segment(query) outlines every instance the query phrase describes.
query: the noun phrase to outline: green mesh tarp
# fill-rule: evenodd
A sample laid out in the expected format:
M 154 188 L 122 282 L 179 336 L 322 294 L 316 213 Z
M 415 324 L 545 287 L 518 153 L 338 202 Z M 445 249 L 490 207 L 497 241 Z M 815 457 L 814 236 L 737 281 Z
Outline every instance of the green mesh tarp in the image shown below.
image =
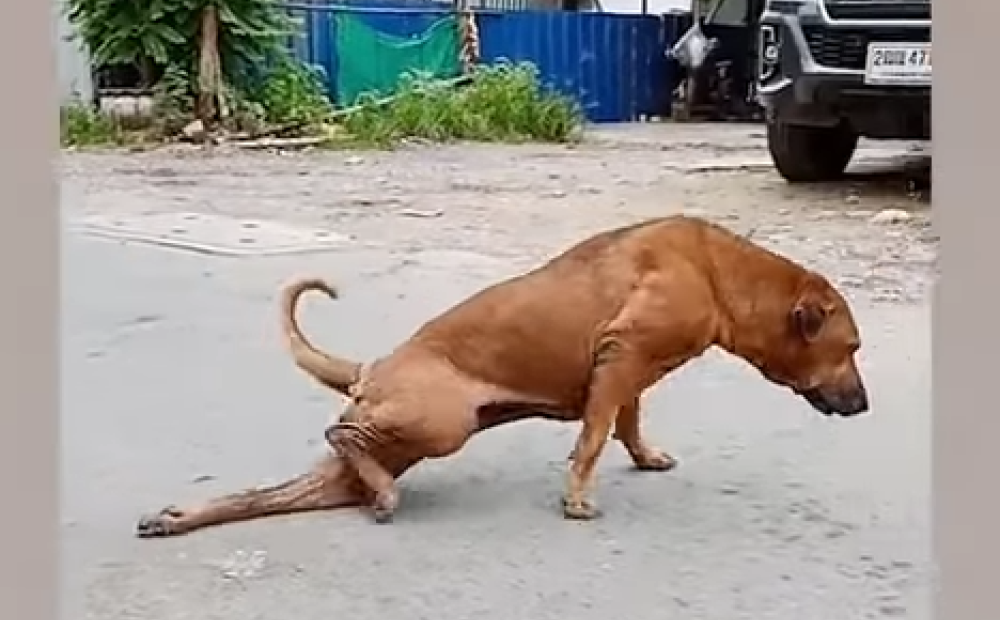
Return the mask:
M 407 73 L 418 72 L 435 79 L 454 78 L 460 74 L 458 21 L 454 16 L 443 17 L 415 37 L 399 37 L 380 32 L 367 24 L 361 18 L 345 13 L 337 13 L 336 18 L 336 32 L 335 43 L 337 47 L 338 63 L 336 82 L 338 105 L 343 106 L 354 105 L 360 95 L 367 94 L 378 96 L 391 95 L 399 85 L 401 77 Z

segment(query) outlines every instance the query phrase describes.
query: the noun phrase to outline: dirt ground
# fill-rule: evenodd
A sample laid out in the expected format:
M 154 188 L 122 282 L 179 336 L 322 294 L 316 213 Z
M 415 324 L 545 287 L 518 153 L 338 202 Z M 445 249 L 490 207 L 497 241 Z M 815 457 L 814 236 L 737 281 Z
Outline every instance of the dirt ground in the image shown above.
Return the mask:
M 64 157 L 64 201 L 71 221 L 106 223 L 128 217 L 132 223 L 167 213 L 208 214 L 241 220 L 280 221 L 290 225 L 323 229 L 356 247 L 378 247 L 396 252 L 459 251 L 491 256 L 509 263 L 512 269 L 527 267 L 593 231 L 679 211 L 701 214 L 727 225 L 822 271 L 851 293 L 886 301 L 918 302 L 926 297 L 935 269 L 937 237 L 930 226 L 929 200 L 909 193 L 900 170 L 923 156 L 907 155 L 909 144 L 862 144 L 852 166 L 852 175 L 846 182 L 812 187 L 789 186 L 770 168 L 762 128 L 752 125 L 687 125 L 647 124 L 595 130 L 583 144 L 575 147 L 466 145 L 446 146 L 412 145 L 394 152 L 242 152 L 178 148 L 137 154 L 73 153 Z

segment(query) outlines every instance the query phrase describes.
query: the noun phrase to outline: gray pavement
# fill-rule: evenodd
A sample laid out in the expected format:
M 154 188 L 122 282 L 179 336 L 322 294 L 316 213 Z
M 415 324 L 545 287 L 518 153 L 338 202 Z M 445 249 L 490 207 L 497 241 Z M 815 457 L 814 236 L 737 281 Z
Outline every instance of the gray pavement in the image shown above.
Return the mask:
M 647 435 L 682 461 L 676 472 L 632 473 L 622 449 L 610 445 L 601 463 L 599 495 L 604 517 L 592 523 L 565 522 L 556 507 L 575 426 L 533 421 L 496 430 L 477 439 L 459 456 L 424 465 L 404 478 L 402 506 L 394 524 L 378 527 L 354 510 L 286 517 L 212 529 L 175 539 L 143 541 L 132 538 L 133 521 L 143 512 L 296 474 L 321 452 L 320 432 L 336 401 L 293 369 L 278 338 L 274 294 L 279 283 L 296 274 L 323 274 L 344 286 L 342 301 L 312 300 L 304 311 L 304 328 L 325 346 L 362 359 L 385 351 L 434 312 L 514 269 L 508 262 L 467 251 L 415 250 L 404 257 L 376 247 L 270 258 L 222 258 L 94 239 L 68 232 L 64 245 L 62 449 L 65 619 L 432 620 L 573 618 L 577 620 L 848 620 L 881 617 L 929 620 L 930 366 L 928 305 L 859 302 L 857 312 L 865 340 L 862 363 L 871 392 L 873 414 L 854 420 L 825 420 L 791 395 L 765 383 L 743 364 L 718 354 L 708 356 L 666 379 L 646 400 Z

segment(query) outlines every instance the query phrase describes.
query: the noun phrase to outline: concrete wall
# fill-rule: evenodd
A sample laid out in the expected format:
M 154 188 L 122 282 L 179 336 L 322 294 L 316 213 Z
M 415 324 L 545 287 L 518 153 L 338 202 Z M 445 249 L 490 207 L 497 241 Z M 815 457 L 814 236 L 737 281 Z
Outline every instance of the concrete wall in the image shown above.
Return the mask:
M 57 75 L 60 99 L 64 104 L 77 96 L 89 101 L 93 98 L 93 87 L 88 56 L 86 52 L 78 42 L 70 39 L 74 31 L 64 13 L 64 0 L 52 0 L 53 8 L 53 17 L 55 24 L 53 36 L 57 59 Z

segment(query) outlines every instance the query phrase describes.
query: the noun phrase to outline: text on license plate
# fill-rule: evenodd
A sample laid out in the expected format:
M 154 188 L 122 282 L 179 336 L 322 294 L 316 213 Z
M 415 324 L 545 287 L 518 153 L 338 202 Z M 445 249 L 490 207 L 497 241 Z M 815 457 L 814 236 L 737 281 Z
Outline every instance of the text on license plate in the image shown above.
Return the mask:
M 866 68 L 866 82 L 873 84 L 886 84 L 915 85 L 930 84 L 931 76 L 931 44 L 918 44 L 870 43 L 868 49 Z

